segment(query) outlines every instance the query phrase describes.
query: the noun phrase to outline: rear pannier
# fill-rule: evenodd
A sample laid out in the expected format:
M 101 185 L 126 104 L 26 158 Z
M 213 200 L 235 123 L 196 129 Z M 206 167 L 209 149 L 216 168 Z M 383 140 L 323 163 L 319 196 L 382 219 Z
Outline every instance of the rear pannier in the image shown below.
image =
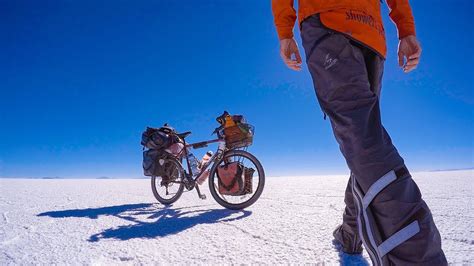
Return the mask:
M 161 176 L 165 175 L 166 168 L 165 161 L 166 157 L 170 155 L 170 154 L 176 156 L 180 153 L 184 146 L 181 142 L 174 129 L 165 124 L 162 128 L 157 128 L 147 127 L 145 131 L 142 134 L 141 144 L 148 149 L 143 151 L 143 170 L 145 176 Z
M 147 176 L 161 176 L 165 174 L 165 159 L 164 161 L 165 156 L 166 156 L 162 150 L 148 149 L 150 150 L 147 150 L 143 151 L 143 167 L 144 175 Z

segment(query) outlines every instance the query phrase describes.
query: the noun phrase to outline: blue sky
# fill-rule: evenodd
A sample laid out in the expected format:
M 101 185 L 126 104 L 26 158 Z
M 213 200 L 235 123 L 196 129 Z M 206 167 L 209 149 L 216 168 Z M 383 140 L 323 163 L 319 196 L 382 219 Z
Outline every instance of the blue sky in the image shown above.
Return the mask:
M 348 170 L 331 132 L 329 122 L 322 119 L 308 71 L 292 72 L 280 61 L 277 40 L 269 1 L 241 0 L 203 1 L 23 1 L 0 1 L 0 158 L 0 177 L 141 177 L 141 158 L 140 135 L 145 126 L 159 126 L 167 121 L 180 131 L 192 130 L 191 141 L 210 139 L 210 134 L 217 125 L 214 119 L 224 110 L 245 115 L 256 128 L 255 143 L 250 149 L 263 163 L 268 175 L 345 174 Z M 388 17 L 388 8 L 383 9 L 389 49 L 382 92 L 382 114 L 384 124 L 410 169 L 414 171 L 474 167 L 474 130 L 473 61 L 472 1 L 452 1 L 412 1 L 419 39 L 423 47 L 422 63 L 415 72 L 406 75 L 397 67 L 396 54 L 397 38 L 395 29 Z

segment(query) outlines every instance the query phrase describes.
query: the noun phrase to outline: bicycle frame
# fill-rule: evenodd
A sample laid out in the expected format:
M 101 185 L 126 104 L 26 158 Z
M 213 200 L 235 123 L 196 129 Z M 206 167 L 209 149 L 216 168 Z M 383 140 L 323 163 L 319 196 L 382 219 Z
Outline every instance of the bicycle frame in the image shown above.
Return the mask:
M 188 156 L 188 148 L 197 149 L 204 148 L 213 143 L 219 143 L 217 151 L 213 154 L 209 160 L 209 162 L 202 166 L 200 172 L 196 175 L 193 181 L 195 181 L 207 170 L 210 165 L 221 158 L 225 150 L 225 140 L 221 138 L 189 144 L 184 140 L 184 147 L 178 156 L 180 158 L 184 157 L 186 161 L 188 170 L 186 174 L 191 177 L 195 175 L 192 171 Z

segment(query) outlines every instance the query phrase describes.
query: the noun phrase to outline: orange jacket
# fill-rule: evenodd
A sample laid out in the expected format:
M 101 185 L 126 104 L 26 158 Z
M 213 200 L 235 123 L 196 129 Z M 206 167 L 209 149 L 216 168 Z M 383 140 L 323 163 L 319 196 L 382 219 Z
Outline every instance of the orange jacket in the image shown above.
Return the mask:
M 385 39 L 380 8 L 381 2 L 378 0 L 298 0 L 298 12 L 299 24 L 306 18 L 317 13 L 322 13 L 321 19 L 323 23 L 330 28 L 348 34 L 371 47 L 384 56 L 386 51 L 385 44 Z M 296 19 L 296 12 L 293 6 L 294 0 L 272 0 L 272 9 L 277 30 L 280 39 L 293 38 L 293 29 Z M 398 31 L 398 35 L 400 39 L 409 35 L 415 35 L 415 29 L 414 20 L 409 2 L 408 0 L 386 0 L 390 9 L 390 16 L 397 26 Z

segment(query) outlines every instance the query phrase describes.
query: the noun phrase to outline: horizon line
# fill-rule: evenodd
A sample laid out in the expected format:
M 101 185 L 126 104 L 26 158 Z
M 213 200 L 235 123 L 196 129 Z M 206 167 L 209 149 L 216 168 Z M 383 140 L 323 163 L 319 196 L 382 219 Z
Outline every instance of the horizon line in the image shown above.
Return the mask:
M 42 177 L 6 177 L 0 176 L 0 179 L 41 179 L 45 180 L 64 179 L 100 179 L 104 180 L 113 179 L 147 179 L 152 178 L 147 176 L 133 177 L 110 177 L 106 176 L 94 177 L 50 177 L 46 176 Z M 454 168 L 442 169 L 426 170 L 414 171 L 411 173 L 441 172 L 445 172 L 464 171 L 474 170 L 474 167 L 468 167 L 466 168 Z M 342 174 L 317 174 L 285 175 L 272 175 L 267 177 L 300 177 L 323 176 L 340 176 L 347 175 L 347 173 Z

